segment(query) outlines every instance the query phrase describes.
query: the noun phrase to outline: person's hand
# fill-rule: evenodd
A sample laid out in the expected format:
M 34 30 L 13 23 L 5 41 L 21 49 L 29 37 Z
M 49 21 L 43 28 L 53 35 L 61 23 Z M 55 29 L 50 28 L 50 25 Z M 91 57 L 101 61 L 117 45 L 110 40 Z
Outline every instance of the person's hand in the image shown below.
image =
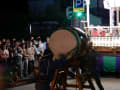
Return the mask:
M 58 55 L 54 55 L 53 57 L 53 61 L 55 61 L 59 59 L 59 56 Z
M 58 55 L 54 55 L 53 58 L 54 62 L 56 60 L 58 60 L 62 58 L 66 56 L 64 54 L 60 54 Z

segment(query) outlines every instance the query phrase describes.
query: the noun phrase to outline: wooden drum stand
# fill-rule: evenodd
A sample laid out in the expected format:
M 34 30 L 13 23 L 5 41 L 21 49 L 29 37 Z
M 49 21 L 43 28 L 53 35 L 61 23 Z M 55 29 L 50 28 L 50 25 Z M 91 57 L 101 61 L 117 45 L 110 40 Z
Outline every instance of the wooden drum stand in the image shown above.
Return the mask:
M 87 76 L 87 72 L 86 75 L 80 74 L 79 69 L 79 64 L 78 60 L 75 60 L 70 63 L 71 64 L 66 65 L 63 71 L 65 71 L 63 73 L 59 73 L 59 70 L 57 69 L 54 76 L 53 81 L 51 83 L 51 90 L 67 90 L 67 87 L 72 88 L 77 88 L 75 89 L 79 88 L 77 89 L 82 90 L 85 88 L 92 89 L 90 90 L 95 90 L 91 77 L 90 78 L 88 74 Z M 68 69 L 69 68 L 71 67 L 75 68 L 76 76 L 75 75 L 76 85 L 74 84 L 67 84 Z M 84 81 L 85 82 L 88 81 L 89 85 L 84 85 Z

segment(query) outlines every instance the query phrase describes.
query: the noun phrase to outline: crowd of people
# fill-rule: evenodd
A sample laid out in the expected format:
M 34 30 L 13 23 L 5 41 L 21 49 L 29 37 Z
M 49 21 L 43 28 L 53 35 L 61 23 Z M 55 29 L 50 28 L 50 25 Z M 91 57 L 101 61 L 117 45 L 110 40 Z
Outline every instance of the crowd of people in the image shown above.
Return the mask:
M 36 90 L 42 89 L 43 90 L 50 90 L 50 83 L 53 79 L 56 69 L 57 68 L 63 68 L 68 62 L 67 57 L 63 56 L 65 55 L 60 55 L 60 59 L 58 60 L 53 60 L 53 56 L 52 52 L 48 49 L 49 37 L 47 37 L 45 42 L 42 42 L 41 38 L 34 39 L 34 37 L 31 37 L 29 41 L 28 39 L 27 41 L 23 39 L 19 41 L 15 39 L 15 38 L 11 40 L 7 39 L 1 39 L 0 42 L 0 64 L 8 65 L 9 66 L 8 69 L 11 68 L 12 68 L 12 72 L 16 72 L 18 77 L 18 79 L 22 79 L 26 78 L 35 76 L 36 82 Z M 95 78 L 96 82 L 98 85 L 100 89 L 100 90 L 104 90 L 104 88 L 103 88 L 98 75 L 94 75 L 96 76 Z M 89 60 L 90 62 L 90 60 L 89 56 L 87 56 Z M 90 72 L 94 74 L 94 73 L 90 71 Z M 91 56 L 93 57 L 97 56 L 95 55 L 96 56 Z M 92 69 L 91 65 L 90 66 Z M 94 66 L 96 67 L 95 64 Z M 42 56 L 42 60 L 41 58 Z M 95 67 L 94 69 L 96 69 Z M 92 59 L 93 61 L 93 58 Z
M 108 28 L 104 28 L 99 25 L 98 26 L 90 25 L 91 28 L 88 29 L 88 32 L 89 36 L 96 37 L 101 37 L 99 36 L 103 37 L 107 36 L 108 37 L 119 37 L 120 35 L 120 28 L 112 28 L 112 34 Z M 93 28 L 92 29 L 92 27 L 93 27 Z M 96 27 L 96 28 L 95 29 L 95 27 Z
M 21 79 L 27 77 L 32 76 L 34 68 L 34 63 L 37 59 L 37 57 L 41 55 L 41 56 L 45 54 L 44 53 L 47 47 L 47 43 L 49 42 L 49 37 L 47 37 L 45 42 L 42 42 L 41 38 L 39 36 L 37 39 L 33 39 L 35 38 L 31 36 L 30 40 L 27 40 L 27 41 L 23 39 L 19 41 L 14 38 L 12 40 L 8 39 L 4 39 L 6 38 L 0 40 L 0 64 L 9 65 L 9 68 L 11 68 L 13 72 L 15 69 L 17 72 L 18 78 Z M 12 68 L 15 67 L 14 69 Z

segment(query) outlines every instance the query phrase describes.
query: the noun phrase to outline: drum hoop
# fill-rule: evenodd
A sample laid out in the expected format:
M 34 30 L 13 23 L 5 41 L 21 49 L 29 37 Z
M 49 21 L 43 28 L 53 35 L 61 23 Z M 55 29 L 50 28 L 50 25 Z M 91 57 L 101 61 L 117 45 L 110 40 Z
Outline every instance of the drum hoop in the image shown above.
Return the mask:
M 81 42 L 79 38 L 79 33 L 78 35 L 77 30 L 76 32 L 74 28 L 63 28 L 63 29 L 71 32 L 71 35 L 72 33 L 77 42 L 77 47 L 72 50 L 73 51 L 74 51 L 73 55 L 72 55 L 71 59 L 74 58 L 76 58 L 78 55 L 80 50 L 80 46 L 78 46 L 82 43 Z M 77 54 L 76 55 L 76 53 L 77 53 Z

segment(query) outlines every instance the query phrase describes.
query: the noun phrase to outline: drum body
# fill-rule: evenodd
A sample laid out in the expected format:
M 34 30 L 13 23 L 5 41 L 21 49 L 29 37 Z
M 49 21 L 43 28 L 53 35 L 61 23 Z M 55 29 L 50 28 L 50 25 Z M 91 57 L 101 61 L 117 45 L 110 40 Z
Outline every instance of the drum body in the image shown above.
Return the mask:
M 83 30 L 76 28 L 61 28 L 63 29 L 58 29 L 56 32 L 52 33 L 51 37 L 50 38 L 49 47 L 52 52 L 53 52 L 54 56 L 58 56 L 62 54 L 66 56 L 69 56 L 69 59 L 77 58 L 77 57 L 81 56 L 85 47 L 87 46 L 88 38 L 86 34 Z

